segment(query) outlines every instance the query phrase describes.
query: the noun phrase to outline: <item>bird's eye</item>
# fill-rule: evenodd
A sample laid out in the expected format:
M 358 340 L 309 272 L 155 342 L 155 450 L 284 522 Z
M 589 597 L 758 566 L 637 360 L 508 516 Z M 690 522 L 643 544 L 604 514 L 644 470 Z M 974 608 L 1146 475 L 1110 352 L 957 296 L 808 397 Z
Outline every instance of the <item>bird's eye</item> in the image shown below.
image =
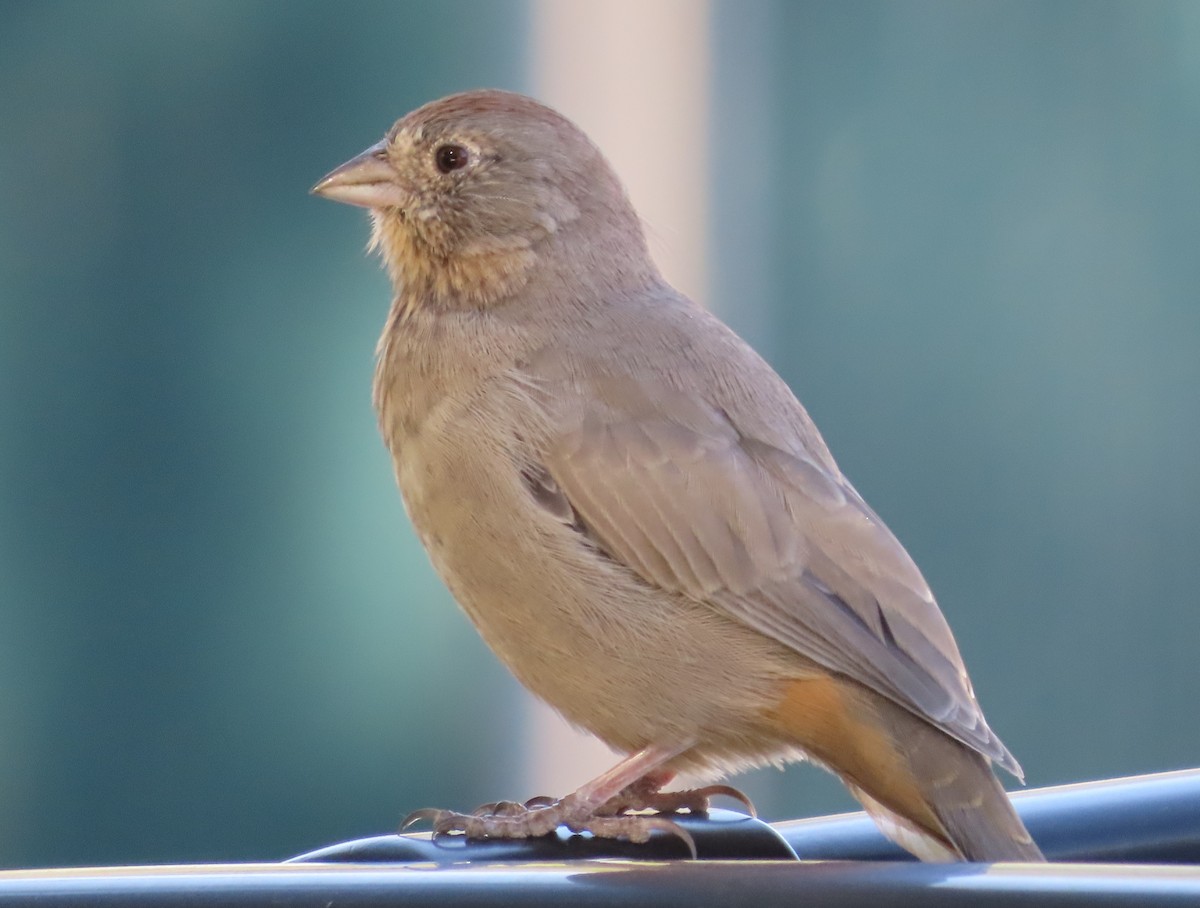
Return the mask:
M 435 160 L 438 170 L 444 174 L 465 167 L 469 160 L 469 154 L 467 149 L 460 145 L 454 144 L 446 144 L 438 147 L 435 152 Z

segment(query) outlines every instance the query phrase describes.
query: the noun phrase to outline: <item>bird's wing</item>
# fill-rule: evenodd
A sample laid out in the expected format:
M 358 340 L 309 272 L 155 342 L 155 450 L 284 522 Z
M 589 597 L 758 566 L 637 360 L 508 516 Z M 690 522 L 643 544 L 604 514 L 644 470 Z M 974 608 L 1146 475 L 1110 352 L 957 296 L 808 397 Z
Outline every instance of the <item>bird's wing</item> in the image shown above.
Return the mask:
M 539 482 L 539 495 L 574 514 L 572 522 L 609 553 L 653 584 L 709 603 L 829 669 L 860 682 L 927 719 L 1019 776 L 1020 767 L 984 722 L 952 635 L 923 577 L 902 546 L 831 463 L 743 435 L 725 411 L 686 391 L 657 388 L 652 397 L 630 379 L 576 381 L 552 433 Z

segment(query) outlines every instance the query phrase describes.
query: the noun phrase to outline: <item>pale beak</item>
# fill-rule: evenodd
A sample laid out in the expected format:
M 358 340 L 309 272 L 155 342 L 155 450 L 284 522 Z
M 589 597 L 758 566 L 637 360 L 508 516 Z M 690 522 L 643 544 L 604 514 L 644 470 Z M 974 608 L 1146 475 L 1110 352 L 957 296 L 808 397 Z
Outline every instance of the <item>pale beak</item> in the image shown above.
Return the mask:
M 396 182 L 396 174 L 386 156 L 387 141 L 383 140 L 335 169 L 319 181 L 311 190 L 313 194 L 348 204 L 375 209 L 403 207 L 407 199 L 407 195 Z

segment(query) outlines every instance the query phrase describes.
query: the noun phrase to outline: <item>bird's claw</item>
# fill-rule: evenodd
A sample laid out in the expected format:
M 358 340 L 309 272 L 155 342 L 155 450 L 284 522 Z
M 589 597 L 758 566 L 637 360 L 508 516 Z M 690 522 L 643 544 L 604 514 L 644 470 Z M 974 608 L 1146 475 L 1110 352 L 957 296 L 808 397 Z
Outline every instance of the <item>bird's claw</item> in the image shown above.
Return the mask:
M 703 800 L 704 804 L 700 811 L 707 811 L 709 803 L 713 797 L 723 796 L 733 799 L 746 808 L 746 812 L 752 817 L 757 818 L 757 811 L 749 797 L 742 791 L 734 787 L 722 784 L 714 784 L 698 789 L 682 792 L 680 794 L 697 796 Z
M 451 813 L 449 811 L 433 808 L 421 808 L 410 813 L 402 820 L 398 830 L 401 834 L 416 823 L 428 819 L 436 830 L 443 815 Z

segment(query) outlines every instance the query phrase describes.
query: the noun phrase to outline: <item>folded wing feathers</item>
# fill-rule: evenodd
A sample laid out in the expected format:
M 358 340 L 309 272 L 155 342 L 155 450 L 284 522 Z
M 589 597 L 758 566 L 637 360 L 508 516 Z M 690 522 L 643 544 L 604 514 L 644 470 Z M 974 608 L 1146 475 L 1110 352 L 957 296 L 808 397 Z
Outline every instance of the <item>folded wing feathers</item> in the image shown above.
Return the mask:
M 702 413 L 693 399 L 686 413 L 686 425 L 658 414 L 648 418 L 621 417 L 611 411 L 590 411 L 550 451 L 546 467 L 602 546 L 651 583 L 709 602 L 832 670 L 852 677 L 928 719 L 1018 776 L 1020 767 L 985 723 L 975 701 L 954 640 L 922 576 L 900 544 L 845 479 L 804 458 L 739 434 L 718 410 Z

